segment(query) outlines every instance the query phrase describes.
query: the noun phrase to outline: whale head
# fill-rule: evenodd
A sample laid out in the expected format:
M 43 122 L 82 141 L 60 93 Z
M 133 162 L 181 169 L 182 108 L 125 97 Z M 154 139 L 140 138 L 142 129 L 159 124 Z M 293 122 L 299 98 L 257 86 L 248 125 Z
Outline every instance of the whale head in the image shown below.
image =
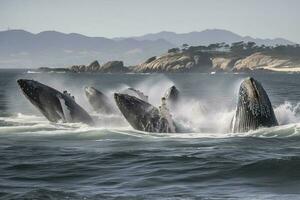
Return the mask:
M 137 97 L 126 94 L 119 93 L 115 93 L 114 96 L 115 101 L 120 110 L 126 118 L 138 120 L 141 117 L 147 113 L 149 113 L 156 108 L 154 107 L 150 104 L 149 103 L 138 98 Z M 128 120 L 131 121 L 133 120 Z
M 159 110 L 147 102 L 144 101 L 136 97 L 125 94 L 119 93 L 115 93 L 114 96 L 115 101 L 122 114 L 123 114 L 125 118 L 133 128 L 138 130 L 150 132 L 159 132 L 160 130 L 159 126 L 160 126 L 159 122 L 160 118 L 159 114 Z
M 172 106 L 174 106 L 177 102 L 178 104 L 179 98 L 180 96 L 179 91 L 176 87 L 176 86 L 173 85 L 173 86 L 169 88 L 166 92 L 164 96 L 167 102 Z
M 177 130 L 171 118 L 167 118 L 163 116 L 160 110 L 149 103 L 138 98 L 127 94 L 115 93 L 114 96 L 117 105 L 125 118 L 133 128 L 141 131 L 161 133 L 165 132 L 176 132 Z
M 247 78 L 241 83 L 238 96 L 238 102 L 235 116 L 233 121 L 232 128 L 232 132 L 246 132 L 250 130 L 254 130 L 260 127 L 269 127 L 273 126 L 278 125 L 277 119 L 276 119 L 272 105 L 266 92 L 263 87 L 258 81 L 251 77 Z
M 241 84 L 239 94 L 239 98 L 240 104 L 245 105 L 248 107 L 252 114 L 256 116 L 263 115 L 270 116 L 272 108 L 271 103 L 268 96 L 266 92 L 260 83 L 253 78 L 249 77 L 244 80 Z
M 18 79 L 17 82 L 24 95 L 30 100 L 30 102 L 37 106 L 41 105 L 40 104 L 40 94 L 44 89 L 44 88 L 42 84 L 38 82 L 33 80 L 23 79 Z
M 58 91 L 55 90 L 45 85 L 33 80 L 23 79 L 18 79 L 17 82 L 25 97 L 44 115 L 49 121 L 54 122 L 61 121 L 65 121 L 65 119 L 61 105 L 61 103 L 57 97 Z
M 93 121 L 87 112 L 77 104 L 73 98 L 66 92 L 62 93 L 55 89 L 43 84 L 33 80 L 23 79 L 18 79 L 17 82 L 24 95 L 49 121 L 54 122 L 81 122 L 89 124 L 93 124 Z

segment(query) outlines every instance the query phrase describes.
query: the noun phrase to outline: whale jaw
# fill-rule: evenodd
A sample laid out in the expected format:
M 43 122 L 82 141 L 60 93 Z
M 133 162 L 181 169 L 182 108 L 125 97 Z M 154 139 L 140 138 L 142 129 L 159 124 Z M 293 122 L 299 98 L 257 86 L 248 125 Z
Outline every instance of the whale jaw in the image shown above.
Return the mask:
M 65 122 L 65 121 L 62 108 L 58 98 L 53 95 L 51 91 L 48 87 L 36 81 L 32 80 L 22 79 L 18 79 L 17 82 L 25 97 L 51 122 L 58 122 L 60 121 Z
M 93 125 L 94 123 L 92 119 L 88 113 L 74 101 L 74 99 L 70 96 L 62 93 L 53 88 L 33 80 L 19 79 L 17 82 L 25 97 L 51 122 L 69 122 L 73 123 L 76 122 L 80 122 L 88 124 Z
M 26 98 L 30 100 L 33 104 L 37 105 L 39 100 L 39 93 L 42 89 L 42 87 L 40 87 L 38 82 L 33 80 L 21 79 L 20 78 L 17 82 L 19 86 Z
M 258 129 L 260 127 L 270 127 L 278 125 L 277 119 L 276 119 L 272 105 L 266 92 L 260 83 L 253 78 L 247 78 L 242 82 L 240 87 L 237 107 L 236 111 L 231 127 L 231 132 L 246 132 L 252 130 Z

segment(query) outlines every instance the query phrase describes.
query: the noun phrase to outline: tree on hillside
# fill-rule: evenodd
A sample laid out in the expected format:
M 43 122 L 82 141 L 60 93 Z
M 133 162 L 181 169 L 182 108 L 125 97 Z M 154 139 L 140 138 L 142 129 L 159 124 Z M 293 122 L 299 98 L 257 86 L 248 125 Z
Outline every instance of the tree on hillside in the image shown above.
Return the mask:
M 168 53 L 179 53 L 180 51 L 180 49 L 178 48 L 172 48 L 168 50 Z
M 182 46 L 183 49 L 186 49 L 190 46 L 188 44 L 184 43 Z

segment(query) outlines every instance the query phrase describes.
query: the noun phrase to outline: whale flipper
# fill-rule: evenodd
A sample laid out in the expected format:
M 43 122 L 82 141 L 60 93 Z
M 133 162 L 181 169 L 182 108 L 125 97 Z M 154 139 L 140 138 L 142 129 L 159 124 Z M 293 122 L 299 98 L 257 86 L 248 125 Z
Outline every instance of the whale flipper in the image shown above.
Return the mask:
M 74 98 L 67 94 L 62 93 L 53 88 L 33 80 L 19 79 L 17 82 L 22 91 L 25 96 L 49 121 L 54 122 L 69 122 L 71 123 L 80 122 L 88 124 L 93 124 L 93 121 L 89 114 L 80 106 L 75 102 Z
M 238 102 L 235 115 L 232 121 L 231 128 L 231 132 L 246 132 L 250 130 L 254 130 L 260 127 L 270 127 L 278 125 L 278 124 L 272 105 L 266 92 L 260 83 L 253 78 L 247 78 L 242 82 L 240 87 L 239 92 Z

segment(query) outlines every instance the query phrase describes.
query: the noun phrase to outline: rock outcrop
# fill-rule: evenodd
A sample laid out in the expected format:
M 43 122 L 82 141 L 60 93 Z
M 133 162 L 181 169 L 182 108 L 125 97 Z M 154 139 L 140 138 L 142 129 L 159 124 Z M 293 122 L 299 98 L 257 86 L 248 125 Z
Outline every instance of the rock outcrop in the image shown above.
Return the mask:
M 92 71 L 93 73 L 93 71 L 97 72 L 101 67 L 99 63 L 97 62 L 99 61 L 94 61 L 89 65 L 87 67 L 87 71 Z
M 98 72 L 105 73 L 124 73 L 129 72 L 129 69 L 126 67 L 124 65 L 122 61 L 112 61 L 108 62 L 103 65 L 99 68 Z
M 83 72 L 97 72 L 101 66 L 100 65 L 98 62 L 99 61 L 93 61 L 92 63 L 87 66 L 83 65 L 74 65 L 69 68 L 70 70 L 70 71 L 78 73 Z
M 212 58 L 212 70 L 219 71 L 236 71 L 234 72 L 243 71 L 241 72 L 250 71 L 260 70 L 277 71 L 300 71 L 300 62 L 290 57 L 281 57 L 269 55 L 261 52 L 258 52 L 245 57 L 240 58 L 236 58 L 226 57 L 228 58 L 218 57 Z
M 149 59 L 145 62 L 138 65 L 131 69 L 135 72 L 141 73 L 154 72 L 199 72 L 208 71 L 211 67 L 211 61 L 210 57 L 206 54 L 204 53 L 196 55 L 191 54 L 187 53 L 168 53 L 157 58 L 153 57 Z
M 235 58 L 230 58 L 220 57 L 216 57 L 211 59 L 212 61 L 212 70 L 221 71 L 231 71 L 235 64 L 235 62 L 239 59 Z
M 125 67 L 122 61 L 111 61 L 106 63 L 101 66 L 98 61 L 93 61 L 93 62 L 86 66 L 87 65 L 74 65 L 68 68 L 54 68 L 42 67 L 38 69 L 39 71 L 44 72 L 64 72 L 83 73 L 87 72 L 90 73 L 123 73 L 130 72 L 130 69 L 127 67 Z
M 70 70 L 71 71 L 77 73 L 85 72 L 102 73 L 122 73 L 127 72 L 129 71 L 127 67 L 125 67 L 122 61 L 112 61 L 108 62 L 101 66 L 98 62 L 99 61 L 93 61 L 92 63 L 87 66 L 83 65 L 75 65 L 69 68 Z
M 152 57 L 146 60 L 145 62 L 135 66 L 129 67 L 125 67 L 122 61 L 111 61 L 106 63 L 101 66 L 98 61 L 94 61 L 87 66 L 83 65 L 75 65 L 68 68 L 41 68 L 38 70 L 45 72 L 68 72 L 81 73 L 85 72 L 94 73 L 125 73 L 129 72 L 140 73 L 168 73 L 191 72 L 206 72 L 219 71 L 232 72 L 230 71 L 240 72 L 261 70 L 274 71 L 281 71 L 290 72 L 296 71 L 300 72 L 300 58 L 289 56 L 269 54 L 265 52 L 258 52 L 243 56 L 239 56 L 222 53 L 217 54 L 206 52 L 171 52 L 158 57 Z
M 82 72 L 86 72 L 86 66 L 84 65 L 74 65 L 69 68 L 71 72 L 75 72 L 78 73 Z
M 256 70 L 261 69 L 275 71 L 281 71 L 281 70 L 285 71 L 289 69 L 292 71 L 296 68 L 300 68 L 300 62 L 290 58 L 286 57 L 282 57 L 282 58 L 269 55 L 266 55 L 262 53 L 255 53 L 245 58 L 238 60 L 234 65 L 233 70 L 235 71 Z

